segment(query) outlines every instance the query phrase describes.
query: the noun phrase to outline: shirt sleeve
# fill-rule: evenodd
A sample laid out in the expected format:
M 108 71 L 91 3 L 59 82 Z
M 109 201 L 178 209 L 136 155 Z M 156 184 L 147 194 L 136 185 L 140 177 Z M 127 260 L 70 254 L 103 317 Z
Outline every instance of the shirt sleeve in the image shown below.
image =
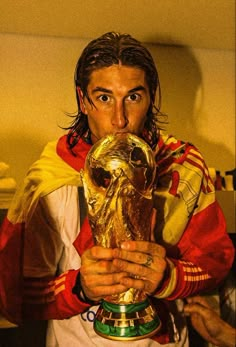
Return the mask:
M 161 287 L 154 295 L 159 298 L 164 298 L 171 300 L 195 294 L 201 291 L 208 290 L 216 287 L 229 271 L 234 257 L 234 249 L 226 230 L 226 223 L 221 209 L 215 198 L 215 191 L 206 165 L 200 153 L 193 145 L 175 142 L 173 146 L 167 146 L 165 154 L 158 163 L 158 180 L 154 194 L 154 202 L 156 210 L 156 222 L 154 234 L 155 240 L 166 248 L 168 265 L 165 277 Z
M 23 319 L 64 319 L 83 312 L 89 305 L 79 300 L 76 295 L 72 293 L 80 267 L 80 258 L 73 245 L 74 240 L 78 234 L 80 229 L 79 213 L 77 187 L 65 186 L 40 199 L 34 212 L 25 230 L 24 259 L 24 266 L 23 270 L 24 274 L 23 303 Z

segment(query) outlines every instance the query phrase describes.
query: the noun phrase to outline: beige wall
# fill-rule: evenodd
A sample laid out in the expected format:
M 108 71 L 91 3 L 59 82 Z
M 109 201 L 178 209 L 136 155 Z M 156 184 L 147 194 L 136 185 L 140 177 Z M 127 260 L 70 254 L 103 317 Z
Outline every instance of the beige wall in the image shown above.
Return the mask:
M 57 125 L 68 126 L 69 120 L 63 112 L 74 112 L 76 108 L 73 81 L 73 77 L 76 61 L 87 41 L 76 39 L 66 39 L 0 34 L 0 161 L 4 161 L 10 165 L 10 175 L 16 178 L 18 183 L 22 180 L 25 173 L 31 163 L 37 159 L 44 145 L 49 141 L 56 138 L 64 132 Z M 185 47 L 157 46 L 149 46 L 156 61 L 159 72 L 162 88 L 162 110 L 169 115 L 169 133 L 175 134 L 179 138 L 190 141 L 197 145 L 204 155 L 209 166 L 217 168 L 223 172 L 235 168 L 235 76 L 234 65 L 235 59 L 234 52 L 230 51 L 197 49 L 191 50 Z

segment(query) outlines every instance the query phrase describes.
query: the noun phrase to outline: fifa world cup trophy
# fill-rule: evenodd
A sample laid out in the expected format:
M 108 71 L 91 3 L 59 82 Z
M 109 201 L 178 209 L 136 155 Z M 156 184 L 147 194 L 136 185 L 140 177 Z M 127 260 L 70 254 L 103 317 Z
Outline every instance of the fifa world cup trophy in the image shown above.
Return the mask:
M 95 243 L 100 246 L 112 248 L 120 247 L 121 242 L 128 240 L 149 240 L 151 231 L 152 197 L 152 188 L 155 175 L 155 163 L 151 148 L 141 139 L 133 134 L 127 134 L 108 135 L 96 142 L 87 155 L 85 167 L 82 173 L 82 178 L 88 210 L 88 216 Z M 102 302 L 97 312 L 94 324 L 95 331 L 103 337 L 114 340 L 136 340 L 152 336 L 160 329 L 161 323 L 155 309 L 146 294 L 140 290 L 132 288 L 123 293 L 106 297 Z

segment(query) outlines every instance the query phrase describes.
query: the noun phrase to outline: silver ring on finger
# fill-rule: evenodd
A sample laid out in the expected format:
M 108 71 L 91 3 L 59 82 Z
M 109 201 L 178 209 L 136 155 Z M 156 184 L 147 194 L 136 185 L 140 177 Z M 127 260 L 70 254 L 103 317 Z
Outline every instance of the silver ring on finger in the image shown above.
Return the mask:
M 149 256 L 148 254 L 146 262 L 142 265 L 145 265 L 143 266 L 150 267 L 153 262 L 153 258 L 150 254 Z

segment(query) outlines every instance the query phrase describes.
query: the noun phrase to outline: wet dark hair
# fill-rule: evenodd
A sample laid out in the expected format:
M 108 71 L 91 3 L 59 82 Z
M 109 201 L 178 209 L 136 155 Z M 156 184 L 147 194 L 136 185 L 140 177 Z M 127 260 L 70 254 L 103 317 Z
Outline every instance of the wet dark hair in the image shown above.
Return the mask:
M 76 65 L 74 80 L 75 80 L 75 87 L 80 87 L 84 96 L 85 96 L 92 105 L 92 102 L 88 95 L 87 88 L 90 81 L 90 77 L 93 71 L 102 68 L 117 64 L 139 68 L 144 71 L 150 94 L 151 101 L 147 116 L 147 120 L 144 129 L 146 141 L 152 146 L 156 144 L 158 135 L 158 116 L 161 115 L 160 109 L 161 99 L 161 93 L 158 75 L 153 59 L 149 51 L 137 40 L 127 34 L 121 34 L 113 32 L 108 32 L 96 39 L 91 41 L 84 49 Z M 78 93 L 76 93 L 78 108 L 78 113 L 74 116 L 75 118 L 70 127 L 66 128 L 70 130 L 67 136 L 67 141 L 71 150 L 76 144 L 81 136 L 88 140 L 90 132 L 89 131 L 87 116 L 81 111 Z M 158 87 L 158 106 L 154 106 L 157 89 Z

